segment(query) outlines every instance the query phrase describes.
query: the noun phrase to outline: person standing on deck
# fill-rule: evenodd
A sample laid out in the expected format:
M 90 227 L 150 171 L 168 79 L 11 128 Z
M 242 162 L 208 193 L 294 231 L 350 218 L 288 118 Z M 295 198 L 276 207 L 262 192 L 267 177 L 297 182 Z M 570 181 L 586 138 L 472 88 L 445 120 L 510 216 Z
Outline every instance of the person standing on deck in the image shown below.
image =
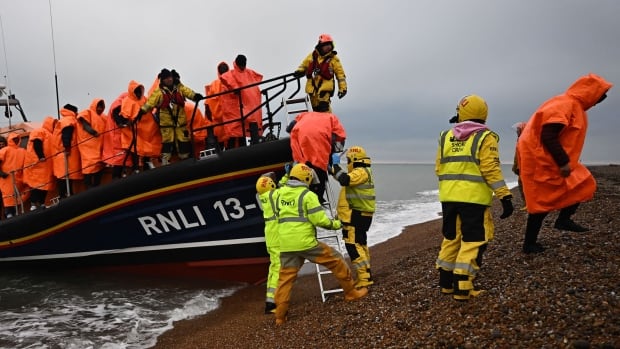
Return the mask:
M 124 119 L 120 123 L 128 126 L 122 129 L 122 146 L 131 157 L 133 172 L 136 173 L 140 171 L 140 164 L 142 163 L 142 170 L 147 170 L 153 167 L 151 160 L 154 157 L 159 157 L 162 145 L 161 136 L 156 118 L 151 111 L 145 112 L 141 109 L 145 104 L 147 100 L 144 94 L 144 86 L 137 81 L 131 80 L 128 86 L 128 95 L 122 100 L 121 105 L 120 116 Z
M 262 133 L 262 121 L 261 92 L 258 86 L 243 89 L 235 93 L 229 93 L 222 95 L 220 100 L 224 122 L 231 122 L 224 125 L 225 138 L 228 138 L 225 148 L 229 149 L 246 146 L 246 137 L 251 137 L 251 142 L 258 142 L 259 138 Z M 247 67 L 247 59 L 245 55 L 240 54 L 235 59 L 233 65 L 233 69 L 221 75 L 220 78 L 224 91 L 229 91 L 262 81 L 263 75 Z M 241 120 L 242 115 L 245 119 Z
M 21 136 L 14 132 L 8 134 L 7 147 L 0 149 L 0 189 L 4 210 L 5 218 L 11 218 L 17 214 L 17 207 L 23 198 L 22 195 L 24 187 L 23 182 L 23 168 L 27 151 L 19 146 Z
M 31 188 L 31 193 L 30 198 L 31 204 L 30 211 L 45 207 L 46 197 L 48 192 L 56 188 L 56 183 L 53 176 L 53 155 L 54 157 L 52 135 L 58 120 L 48 115 L 44 120 L 41 128 L 30 131 L 26 153 L 24 173 L 24 183 Z
M 320 102 L 324 101 L 328 103 L 328 111 L 332 112 L 331 103 L 331 98 L 335 93 L 335 84 L 334 77 L 338 82 L 338 91 L 337 95 L 339 99 L 343 98 L 347 93 L 347 85 L 345 72 L 336 51 L 334 50 L 335 46 L 331 35 L 327 34 L 321 34 L 315 48 L 302 62 L 294 73 L 294 77 L 301 77 L 306 76 L 307 80 L 305 90 L 309 96 L 313 110 L 317 111 Z
M 187 128 L 187 116 L 185 112 L 184 106 L 186 98 L 191 99 L 197 103 L 205 97 L 179 82 L 181 80 L 176 80 L 170 70 L 164 68 L 158 75 L 160 82 L 159 87 L 149 96 L 144 105 L 140 108 L 137 119 L 156 108 L 159 116 L 159 124 L 161 135 L 162 146 L 161 150 L 162 164 L 167 165 L 170 161 L 172 154 L 175 150 L 180 159 L 185 159 L 189 157 L 191 152 L 191 145 L 189 132 Z
M 317 195 L 309 190 L 308 186 L 312 181 L 313 173 L 312 169 L 304 164 L 298 163 L 291 169 L 287 183 L 278 190 L 275 200 L 276 204 L 276 215 L 278 219 L 278 231 L 280 242 L 280 259 L 281 265 L 278 284 L 275 294 L 276 310 L 276 325 L 281 325 L 286 322 L 292 288 L 301 267 L 306 259 L 310 261 L 327 267 L 338 280 L 344 292 L 344 301 L 352 301 L 366 296 L 369 290 L 364 287 L 357 290 L 348 265 L 340 253 L 328 245 L 317 240 L 316 233 L 316 227 L 333 230 L 341 229 L 343 224 L 338 220 L 329 218 L 320 204 Z
M 333 154 L 331 173 L 342 187 L 337 206 L 337 217 L 343 222 L 343 238 L 345 242 L 345 246 L 357 275 L 356 287 L 371 286 L 373 282 L 371 273 L 370 254 L 367 242 L 367 233 L 371 225 L 375 209 L 375 193 L 374 180 L 371 168 L 371 159 L 367 155 L 365 149 L 359 146 L 353 146 L 346 152 L 347 164 L 347 172 L 340 167 L 340 154 Z
M 465 301 L 480 294 L 482 290 L 476 290 L 473 281 L 481 267 L 483 254 L 493 237 L 494 229 L 491 206 L 494 193 L 501 201 L 503 210 L 500 218 L 505 219 L 513 213 L 512 196 L 504 180 L 499 161 L 498 136 L 485 125 L 489 109 L 484 99 L 476 95 L 469 95 L 462 98 L 457 106 L 457 124 L 451 129 L 440 133 L 435 169 L 439 182 L 439 197 L 442 207 L 442 227 L 443 239 L 436 264 L 439 274 L 439 283 L 442 294 L 451 294 L 455 300 Z
M 81 170 L 81 158 L 77 144 L 77 133 L 76 129 L 78 125 L 77 118 L 78 108 L 70 104 L 66 104 L 60 111 L 61 117 L 54 129 L 53 138 L 55 155 L 53 159 L 53 173 L 57 180 L 58 189 L 60 200 L 74 194 L 74 190 L 73 186 L 75 181 L 84 179 Z
M 523 246 L 523 253 L 539 253 L 544 251 L 544 247 L 537 242 L 537 237 L 545 217 L 551 211 L 560 210 L 554 225 L 556 229 L 583 233 L 589 229 L 574 222 L 571 218 L 581 203 L 592 199 L 596 188 L 595 179 L 586 167 L 580 163 L 581 153 L 584 145 L 588 124 L 587 110 L 604 100 L 613 85 L 595 73 L 578 78 L 562 95 L 553 97 L 542 104 L 527 122 L 519 138 L 517 147 L 520 175 L 527 204 L 528 215 Z
M 205 98 L 205 115 L 211 124 L 219 124 L 223 122 L 223 114 L 221 102 L 222 96 L 219 96 L 211 98 Z M 228 64 L 225 62 L 220 62 L 217 67 L 217 73 L 218 77 L 209 84 L 205 86 L 205 90 L 206 96 L 214 95 L 224 91 L 221 80 L 222 75 L 230 70 Z M 223 149 L 228 140 L 223 126 L 214 127 L 213 131 L 220 149 Z
M 78 113 L 77 120 L 78 120 L 77 135 L 78 147 L 80 151 L 82 170 L 84 177 L 84 182 L 86 189 L 97 186 L 101 183 L 103 166 L 102 157 L 102 149 L 103 137 L 100 136 L 105 130 L 105 120 L 103 114 L 105 107 L 104 99 L 96 98 L 91 103 L 90 107 Z

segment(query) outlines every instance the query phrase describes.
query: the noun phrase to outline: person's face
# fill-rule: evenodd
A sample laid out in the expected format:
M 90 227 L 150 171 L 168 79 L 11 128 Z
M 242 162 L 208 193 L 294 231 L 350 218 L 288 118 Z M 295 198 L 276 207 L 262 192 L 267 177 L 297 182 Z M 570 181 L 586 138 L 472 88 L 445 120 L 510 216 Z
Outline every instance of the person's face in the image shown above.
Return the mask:
M 105 104 L 103 103 L 98 103 L 96 107 L 96 113 L 100 115 L 101 114 L 102 114 L 105 108 Z
M 174 80 L 172 76 L 169 76 L 162 80 L 163 85 L 169 87 L 173 85 Z
M 322 54 L 325 54 L 333 50 L 333 45 L 331 43 L 327 43 L 320 46 L 320 50 Z

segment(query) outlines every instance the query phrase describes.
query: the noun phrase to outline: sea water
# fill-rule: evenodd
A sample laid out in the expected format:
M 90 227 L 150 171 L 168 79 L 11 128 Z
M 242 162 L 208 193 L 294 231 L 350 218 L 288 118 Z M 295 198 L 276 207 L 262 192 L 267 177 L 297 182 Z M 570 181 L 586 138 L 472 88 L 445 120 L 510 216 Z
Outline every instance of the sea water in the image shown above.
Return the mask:
M 221 283 L 204 280 L 175 280 L 133 276 L 85 273 L 27 274 L 2 271 L 0 275 L 0 348 L 13 349 L 23 348 L 36 349 L 94 349 L 149 348 L 155 344 L 158 336 L 173 327 L 173 322 L 205 314 L 217 308 L 222 298 L 232 294 L 245 285 L 230 283 Z M 432 164 L 373 164 L 373 169 L 377 198 L 377 209 L 368 236 L 368 245 L 374 245 L 397 235 L 407 226 L 439 218 L 441 207 L 438 201 L 437 182 Z M 510 187 L 516 186 L 516 177 L 511 173 L 509 165 L 503 165 L 502 170 Z M 328 186 L 330 200 L 335 201 L 340 186 L 333 179 Z

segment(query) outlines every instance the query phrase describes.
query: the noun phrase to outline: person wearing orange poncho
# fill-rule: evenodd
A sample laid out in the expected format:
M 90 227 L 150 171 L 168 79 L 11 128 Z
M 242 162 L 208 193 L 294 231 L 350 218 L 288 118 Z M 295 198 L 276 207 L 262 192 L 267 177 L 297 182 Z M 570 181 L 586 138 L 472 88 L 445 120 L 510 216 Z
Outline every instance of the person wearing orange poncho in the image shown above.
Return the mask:
M 184 159 L 188 158 L 191 152 L 191 145 L 189 132 L 187 129 L 187 116 L 185 112 L 184 105 L 186 98 L 191 99 L 197 102 L 205 98 L 200 94 L 195 92 L 190 88 L 182 84 L 178 73 L 173 74 L 170 70 L 164 68 L 158 75 L 160 82 L 159 86 L 153 92 L 142 106 L 138 118 L 142 115 L 150 112 L 156 108 L 158 117 L 162 143 L 161 150 L 162 164 L 166 166 L 169 162 L 175 149 L 180 159 Z
M 31 203 L 30 211 L 45 207 L 45 202 L 48 191 L 55 189 L 56 183 L 53 176 L 53 162 L 52 157 L 54 156 L 52 136 L 57 120 L 50 116 L 46 116 L 41 127 L 30 132 L 26 153 L 24 172 L 24 183 L 28 185 L 31 189 L 30 199 Z
M 226 146 L 227 149 L 239 147 L 246 145 L 246 137 L 251 136 L 255 143 L 262 132 L 262 120 L 261 95 L 260 90 L 258 86 L 240 90 L 240 95 L 233 93 L 229 93 L 221 96 L 221 102 L 223 122 L 238 120 L 238 122 L 232 122 L 224 125 L 224 129 L 225 135 L 228 139 Z M 233 65 L 234 69 L 222 74 L 220 78 L 225 91 L 233 90 L 244 86 L 262 81 L 263 76 L 255 71 L 246 67 L 247 63 L 247 58 L 243 55 L 238 55 Z M 250 134 L 255 122 L 258 134 Z M 241 120 L 242 114 L 245 119 Z M 239 107 L 242 102 L 242 108 Z
M 120 115 L 122 100 L 126 98 L 129 92 L 123 92 L 114 100 L 110 106 L 108 114 L 105 118 L 106 125 L 105 130 L 106 130 L 103 136 L 102 159 L 105 164 L 112 167 L 112 178 L 117 179 L 122 177 L 122 173 L 125 166 L 132 167 L 131 159 L 126 156 L 126 151 L 122 148 L 121 135 L 122 134 L 121 127 L 128 127 L 127 120 Z
M 18 202 L 17 198 L 18 196 L 22 199 L 21 194 L 24 188 L 23 181 L 23 168 L 26 152 L 23 148 L 19 147 L 20 137 L 17 133 L 11 132 L 8 136 L 6 147 L 0 149 L 0 190 L 4 207 L 5 218 L 10 218 L 16 215 Z
M 84 183 L 87 189 L 93 187 L 98 186 L 101 182 L 103 166 L 102 159 L 102 149 L 103 137 L 101 136 L 105 130 L 105 120 L 103 114 L 105 107 L 104 99 L 96 98 L 91 103 L 88 109 L 81 111 L 77 117 L 78 122 L 77 133 L 78 146 L 80 151 L 82 170 L 84 177 Z
M 205 149 L 207 133 L 206 127 L 210 124 L 210 121 L 205 117 L 200 108 L 197 108 L 195 103 L 191 101 L 186 101 L 184 107 L 187 118 L 187 129 L 191 136 L 192 144 L 192 148 L 194 152 L 194 157 L 199 158 L 200 151 Z M 195 108 L 195 114 L 193 113 Z
M 59 194 L 61 199 L 68 197 L 74 193 L 73 181 L 83 179 L 81 168 L 81 159 L 77 142 L 77 118 L 78 108 L 70 104 L 66 104 L 60 111 L 61 117 L 54 129 L 53 138 L 54 153 L 56 154 L 53 159 L 53 173 L 57 180 Z
M 162 141 L 158 123 L 154 116 L 150 111 L 146 112 L 141 109 L 145 104 L 147 100 L 144 94 L 144 86 L 136 81 L 132 80 L 128 86 L 128 96 L 122 100 L 120 114 L 127 122 L 128 127 L 123 128 L 121 138 L 122 147 L 132 156 L 133 172 L 139 172 L 140 157 L 142 157 L 143 169 L 146 170 L 154 166 L 152 165 L 151 158 L 160 156 Z
M 312 183 L 309 189 L 317 194 L 322 205 L 328 201 L 323 197 L 327 180 L 327 172 L 330 160 L 330 155 L 335 152 L 342 152 L 347 133 L 336 115 L 328 112 L 329 106 L 328 102 L 322 101 L 317 107 L 317 111 L 305 112 L 299 114 L 291 124 L 287 127 L 287 132 L 291 133 L 290 142 L 292 151 L 292 155 L 295 162 L 305 164 L 309 166 L 316 172 L 318 179 L 318 183 Z
M 527 122 L 518 140 L 517 150 L 518 154 L 519 171 L 527 204 L 528 215 L 523 248 L 524 253 L 539 253 L 544 251 L 544 247 L 536 241 L 544 219 L 550 211 L 561 210 L 553 226 L 557 229 L 582 233 L 589 229 L 574 222 L 571 217 L 576 211 L 579 204 L 592 199 L 596 188 L 596 182 L 589 170 L 580 162 L 581 153 L 584 145 L 588 123 L 587 110 L 604 100 L 612 84 L 595 74 L 589 74 L 578 79 L 561 95 L 553 97 L 542 104 Z
M 211 98 L 205 98 L 205 116 L 209 119 L 211 124 L 219 124 L 223 122 L 223 113 L 221 103 L 222 96 L 219 96 Z M 229 71 L 229 65 L 225 62 L 220 62 L 217 67 L 217 71 L 218 77 L 205 87 L 206 96 L 214 95 L 224 91 L 226 89 L 222 86 L 221 75 Z M 214 136 L 215 136 L 220 148 L 224 148 L 224 146 L 228 140 L 223 126 L 214 127 Z

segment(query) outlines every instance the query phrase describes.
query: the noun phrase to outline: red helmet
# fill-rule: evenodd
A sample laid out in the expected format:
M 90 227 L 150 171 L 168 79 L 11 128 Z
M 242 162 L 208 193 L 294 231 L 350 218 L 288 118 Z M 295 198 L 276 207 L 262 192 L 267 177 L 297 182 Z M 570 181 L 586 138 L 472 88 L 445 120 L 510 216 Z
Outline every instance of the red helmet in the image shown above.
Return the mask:
M 319 37 L 319 44 L 325 43 L 328 42 L 333 42 L 333 38 L 328 34 L 321 34 Z

